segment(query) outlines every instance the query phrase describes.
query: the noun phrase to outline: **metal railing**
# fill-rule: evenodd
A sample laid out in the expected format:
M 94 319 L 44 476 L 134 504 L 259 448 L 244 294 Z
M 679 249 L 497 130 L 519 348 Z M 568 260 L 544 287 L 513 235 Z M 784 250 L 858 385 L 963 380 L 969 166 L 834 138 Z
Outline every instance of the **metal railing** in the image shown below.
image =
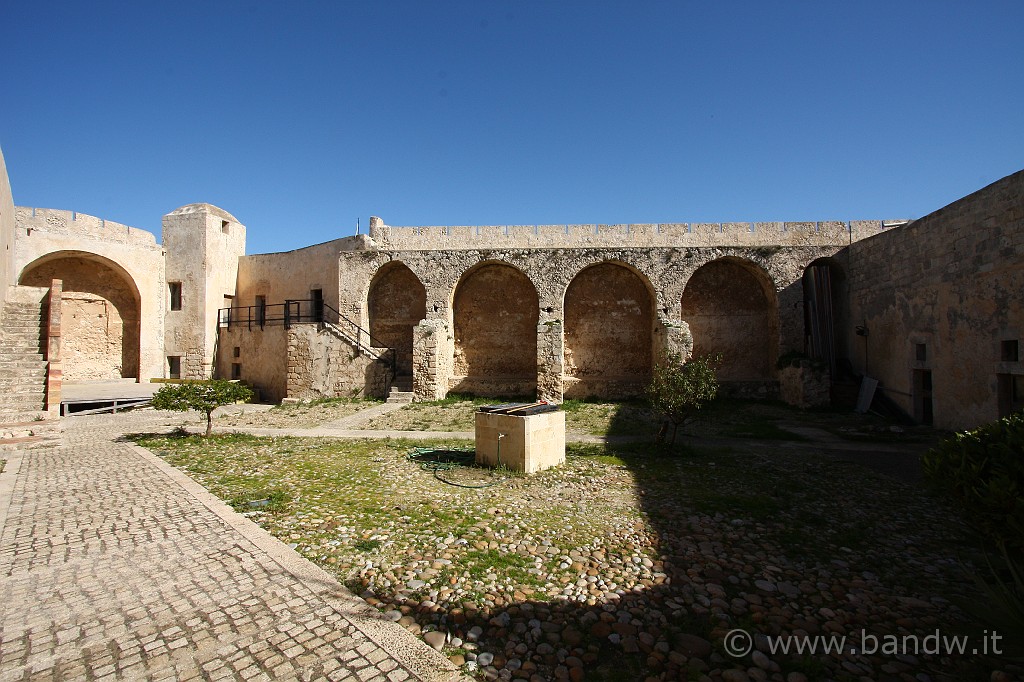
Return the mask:
M 218 310 L 218 327 L 230 329 L 244 328 L 250 331 L 271 326 L 283 326 L 287 329 L 296 324 L 320 324 L 332 327 L 336 332 L 369 356 L 388 363 L 393 377 L 396 371 L 396 352 L 354 321 L 344 315 L 321 299 L 295 299 L 276 304 L 266 304 L 242 307 L 223 308 Z

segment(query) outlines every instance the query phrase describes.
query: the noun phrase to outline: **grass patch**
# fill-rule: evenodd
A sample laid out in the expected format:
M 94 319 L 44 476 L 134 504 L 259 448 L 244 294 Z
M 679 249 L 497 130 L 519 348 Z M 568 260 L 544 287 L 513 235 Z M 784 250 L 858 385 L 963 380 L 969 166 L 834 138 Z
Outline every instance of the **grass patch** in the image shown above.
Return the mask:
M 764 566 L 791 567 L 822 582 L 869 571 L 878 576 L 882 600 L 965 589 L 956 574 L 956 543 L 967 543 L 954 519 L 924 492 L 864 469 L 836 463 L 807 448 L 789 447 L 781 440 L 766 449 L 743 443 L 728 447 L 663 446 L 644 443 L 569 443 L 566 464 L 532 475 L 510 476 L 487 488 L 469 489 L 445 484 L 408 457 L 415 447 L 468 446 L 458 440 L 336 440 L 305 438 L 266 438 L 235 434 L 208 438 L 180 435 L 138 437 L 138 442 L 183 470 L 306 557 L 332 573 L 357 594 L 370 594 L 390 610 L 413 599 L 430 599 L 436 607 L 410 612 L 424 626 L 437 627 L 441 613 L 479 611 L 482 626 L 510 605 L 525 600 L 549 610 L 568 609 L 564 592 L 590 577 L 627 596 L 622 601 L 652 600 L 628 607 L 641 621 L 647 613 L 674 613 L 668 625 L 658 624 L 668 641 L 683 631 L 713 640 L 711 620 L 679 607 L 693 602 L 680 571 L 724 587 L 728 598 L 755 591 Z M 717 407 L 692 428 L 714 433 L 780 418 L 800 423 L 803 414 L 774 405 L 733 405 L 742 415 Z M 599 640 L 587 679 L 644 679 L 646 657 L 634 657 L 616 668 L 621 653 Z M 399 411 L 436 424 L 436 410 L 472 415 L 479 405 L 497 401 L 462 397 L 443 404 L 415 404 Z M 610 427 L 623 405 L 570 400 L 566 416 Z M 779 661 L 785 671 L 804 671 L 812 680 L 827 677 L 834 669 L 809 660 Z M 846 608 L 842 599 L 824 603 L 838 612 Z M 251 502 L 266 499 L 264 507 L 247 507 Z M 505 641 L 487 642 L 501 651 Z M 837 568 L 836 558 L 851 568 Z

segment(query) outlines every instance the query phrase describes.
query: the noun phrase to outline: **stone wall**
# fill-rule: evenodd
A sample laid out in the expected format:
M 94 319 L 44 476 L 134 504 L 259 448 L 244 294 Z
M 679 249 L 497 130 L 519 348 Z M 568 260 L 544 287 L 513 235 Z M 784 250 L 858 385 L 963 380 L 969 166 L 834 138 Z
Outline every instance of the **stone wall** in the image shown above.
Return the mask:
M 82 258 L 66 257 L 42 263 L 22 273 L 21 283 L 32 287 L 47 287 L 55 279 L 62 280 L 61 313 L 63 372 L 64 379 L 70 381 L 131 378 L 138 378 L 140 326 L 138 299 L 133 287 L 121 274 L 101 262 Z
M 392 227 L 375 217 L 371 219 L 370 236 L 382 249 L 402 251 L 406 250 L 600 248 L 700 247 L 821 246 L 850 243 L 876 234 L 886 229 L 887 224 L 903 221 L 851 221 L 720 223 L 604 224 Z
M 6 299 L 8 287 L 17 283 L 17 273 L 15 267 L 15 244 L 16 222 L 15 207 L 13 201 L 13 195 L 2 151 L 0 148 L 0 312 Z
M 243 327 L 221 328 L 218 345 L 217 377 L 227 379 L 237 378 L 257 390 L 261 401 L 276 403 L 287 396 L 288 358 L 288 332 L 283 326 L 268 326 L 261 330 L 251 331 Z
M 358 350 L 355 346 L 341 336 L 330 325 L 302 324 L 293 326 L 287 330 L 287 397 L 305 399 L 340 396 L 361 396 L 381 398 L 385 397 L 389 387 L 390 375 L 390 365 Z
M 64 291 L 73 296 L 70 306 L 78 306 L 76 316 L 95 303 L 73 298 L 75 293 L 96 295 L 111 303 L 105 318 L 96 318 L 91 327 L 107 327 L 102 336 L 107 347 L 97 348 L 84 344 L 74 345 L 70 328 L 64 330 L 64 374 L 66 378 L 110 376 L 115 366 L 120 368 L 116 376 L 146 378 L 164 376 L 163 343 L 164 338 L 163 299 L 163 251 L 151 233 L 70 211 L 16 207 L 15 270 L 20 283 L 48 287 L 52 278 L 64 280 Z M 84 361 L 91 356 L 89 369 L 77 366 L 79 353 Z M 117 324 L 123 328 L 118 345 Z M 85 324 L 84 316 L 75 324 Z
M 334 240 L 292 251 L 244 256 L 239 258 L 235 305 L 244 307 L 256 305 L 256 296 L 263 296 L 268 304 L 276 304 L 288 300 L 309 300 L 311 290 L 321 289 L 325 302 L 338 309 L 340 297 L 339 288 L 351 286 L 350 282 L 340 282 L 338 268 L 339 253 L 364 251 L 369 243 L 366 234 Z M 365 297 L 369 284 L 368 280 L 359 293 Z M 351 310 L 342 312 L 348 314 Z
M 27 232 L 38 230 L 54 235 L 62 235 L 72 238 L 82 238 L 112 243 L 138 246 L 144 248 L 156 246 L 155 235 L 143 230 L 74 211 L 44 208 L 18 207 L 18 227 Z
M 924 420 L 930 412 L 936 426 L 955 429 L 971 427 L 1000 417 L 1000 388 L 1024 373 L 1019 349 L 1024 342 L 1024 174 L 1022 170 L 902 228 L 854 244 L 849 248 L 851 316 L 855 324 L 866 327 L 866 337 L 848 329 L 848 341 L 856 369 L 880 380 L 882 390 L 910 414 Z
M 165 334 L 163 344 L 165 356 L 181 357 L 181 377 L 193 379 L 209 378 L 214 375 L 217 339 L 217 310 L 232 306 L 235 299 L 238 262 L 245 250 L 245 227 L 226 211 L 210 204 L 198 203 L 184 206 L 163 217 L 163 242 L 166 252 L 164 267 L 166 282 L 180 284 L 181 310 L 171 310 L 169 290 L 165 289 L 160 299 L 166 306 Z
M 804 350 L 803 272 L 811 262 L 828 257 L 841 264 L 848 237 L 830 245 L 810 246 L 608 248 L 399 250 L 377 248 L 339 253 L 340 305 L 367 326 L 370 317 L 366 295 L 375 276 L 386 266 L 404 265 L 424 287 L 426 325 L 411 326 L 414 339 L 414 387 L 419 399 L 436 399 L 464 381 L 465 350 L 458 355 L 460 328 L 456 312 L 461 287 L 472 286 L 471 272 L 488 264 L 499 264 L 521 273 L 536 292 L 536 325 L 530 335 L 522 324 L 505 347 L 506 353 L 517 347 L 536 347 L 536 392 L 547 399 L 561 400 L 564 395 L 634 395 L 649 374 L 650 364 L 669 348 L 684 353 L 703 340 L 694 337 L 683 313 L 683 293 L 692 275 L 703 265 L 719 261 L 739 263 L 758 276 L 769 309 L 760 318 L 770 337 L 753 339 L 739 350 L 743 353 L 760 353 L 756 380 L 776 380 L 774 365 L 778 353 Z M 590 352 L 604 358 L 583 364 L 604 376 L 591 375 L 581 387 L 578 354 Z M 575 280 L 584 294 L 575 301 L 569 287 Z M 631 339 L 601 339 L 605 335 L 628 333 Z M 622 296 L 624 284 L 619 279 L 630 282 L 630 295 Z M 503 295 L 500 287 L 491 294 L 495 301 Z M 591 266 L 601 266 L 591 275 L 583 274 Z

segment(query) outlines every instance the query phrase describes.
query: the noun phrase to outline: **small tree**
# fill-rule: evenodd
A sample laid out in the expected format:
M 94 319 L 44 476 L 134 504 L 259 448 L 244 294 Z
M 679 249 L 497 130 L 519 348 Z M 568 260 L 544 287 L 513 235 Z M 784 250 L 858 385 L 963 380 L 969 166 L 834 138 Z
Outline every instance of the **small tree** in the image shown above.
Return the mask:
M 206 436 L 210 436 L 212 432 L 212 412 L 219 406 L 252 400 L 253 391 L 243 384 L 225 380 L 212 380 L 163 385 L 154 395 L 150 405 L 157 409 L 179 411 L 196 410 L 205 413 L 207 421 Z
M 716 370 L 720 363 L 720 355 L 694 357 L 685 362 L 681 354 L 672 352 L 668 354 L 655 366 L 651 382 L 647 388 L 646 395 L 653 408 L 664 415 L 668 423 L 673 424 L 671 443 L 674 444 L 678 426 L 693 416 L 706 404 L 716 397 L 719 385 L 716 376 Z

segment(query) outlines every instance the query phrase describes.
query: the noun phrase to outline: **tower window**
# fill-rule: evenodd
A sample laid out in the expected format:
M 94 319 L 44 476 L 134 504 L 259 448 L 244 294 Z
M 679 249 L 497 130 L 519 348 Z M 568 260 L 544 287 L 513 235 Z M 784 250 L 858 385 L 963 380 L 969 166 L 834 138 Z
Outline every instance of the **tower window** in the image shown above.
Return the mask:
M 182 282 L 168 282 L 169 296 L 169 307 L 171 311 L 180 311 L 182 308 Z
M 230 225 L 229 221 L 225 220 L 222 220 L 221 228 L 223 233 L 225 234 L 229 234 L 230 232 Z
M 1003 340 L 1001 343 L 1001 360 L 1005 362 L 1015 362 L 1019 361 L 1019 341 L 1015 339 L 1011 340 Z

